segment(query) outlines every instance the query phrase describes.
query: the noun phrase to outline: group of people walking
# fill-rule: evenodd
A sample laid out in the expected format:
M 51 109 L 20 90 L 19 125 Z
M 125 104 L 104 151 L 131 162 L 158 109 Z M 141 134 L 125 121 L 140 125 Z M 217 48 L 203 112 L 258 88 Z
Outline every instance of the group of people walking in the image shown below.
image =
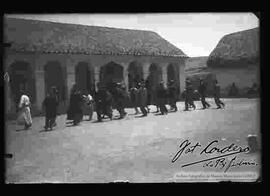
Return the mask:
M 185 110 L 183 111 L 188 111 L 190 107 L 191 108 L 196 109 L 196 107 L 194 103 L 194 90 L 192 87 L 192 83 L 188 80 L 186 80 L 186 88 L 184 94 L 185 92 L 184 98 L 185 96 Z M 211 105 L 205 100 L 206 96 L 206 86 L 205 82 L 201 79 L 200 78 L 198 90 L 195 91 L 199 93 L 201 103 L 203 107 L 202 108 L 202 109 L 206 109 L 210 107 Z M 220 99 L 220 85 L 219 85 L 217 80 L 214 81 L 213 97 L 216 105 L 217 105 L 217 109 L 220 109 L 225 107 L 225 105 Z
M 120 83 L 111 83 L 107 84 L 101 83 L 98 84 L 98 90 L 95 92 L 82 93 L 76 84 L 74 84 L 71 90 L 69 104 L 67 111 L 67 124 L 71 123 L 75 126 L 79 124 L 83 119 L 84 115 L 84 110 L 87 111 L 88 118 L 91 122 L 94 111 L 97 113 L 97 119 L 99 123 L 107 116 L 111 121 L 113 118 L 113 107 L 119 112 L 119 119 L 124 118 L 128 113 L 124 110 L 129 102 L 135 110 L 135 115 L 142 113 L 142 117 L 147 116 L 150 111 L 149 105 L 156 105 L 157 110 L 156 113 L 160 113 L 162 115 L 167 115 L 169 110 L 176 113 L 178 109 L 176 104 L 179 96 L 179 89 L 174 81 L 170 79 L 166 88 L 162 81 L 154 88 L 150 89 L 148 83 L 143 81 L 139 82 L 134 86 L 130 88 L 128 92 L 126 91 L 124 86 Z M 59 93 L 56 87 L 51 87 L 43 102 L 43 107 L 45 114 L 45 130 L 52 129 L 56 126 L 57 109 L 59 104 Z M 19 113 L 24 122 L 25 130 L 32 126 L 32 120 L 30 110 L 30 98 L 23 92 L 21 92 L 21 98 L 19 104 Z M 196 109 L 194 102 L 194 90 L 190 81 L 186 79 L 186 88 L 184 92 L 185 103 L 185 107 L 184 111 L 188 111 L 191 108 Z M 202 109 L 206 109 L 210 107 L 210 104 L 205 100 L 206 96 L 206 85 L 202 79 L 197 90 L 200 96 L 200 100 L 202 104 Z M 220 99 L 220 87 L 217 81 L 215 81 L 213 96 L 218 109 L 226 106 Z M 166 107 L 167 103 L 170 107 L 169 109 Z
M 149 105 L 155 104 L 157 109 L 156 113 L 160 112 L 162 116 L 168 114 L 168 110 L 166 106 L 167 102 L 170 106 L 172 110 L 176 111 L 178 110 L 176 104 L 176 103 L 178 99 L 178 89 L 173 80 L 171 80 L 168 84 L 168 88 L 165 88 L 164 82 L 160 82 L 154 89 L 150 89 L 148 85 L 147 87 L 143 81 L 139 83 L 135 86 L 130 89 L 130 95 L 132 106 L 133 106 L 135 110 L 135 114 L 140 114 L 138 109 L 139 107 L 143 115 L 141 116 L 146 116 L 148 115 L 146 114 L 150 112 Z

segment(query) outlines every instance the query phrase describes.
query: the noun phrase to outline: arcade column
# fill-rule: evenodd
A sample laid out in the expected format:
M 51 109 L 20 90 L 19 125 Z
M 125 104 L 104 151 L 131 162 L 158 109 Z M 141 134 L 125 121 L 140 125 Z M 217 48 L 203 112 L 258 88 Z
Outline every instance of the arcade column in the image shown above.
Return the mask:
M 129 86 L 128 75 L 128 65 L 122 65 L 123 69 L 123 76 L 124 82 L 126 89 L 127 91 Z
M 94 75 L 95 89 L 98 90 L 97 84 L 100 82 L 100 67 L 96 67 L 98 66 L 94 67 Z
M 162 79 L 165 85 L 166 83 L 167 85 L 167 65 L 163 63 L 162 65 L 161 63 L 162 71 Z
M 181 59 L 179 63 L 177 64 L 179 67 L 179 73 L 180 89 L 180 93 L 182 93 L 184 91 L 185 87 L 185 78 L 186 80 L 185 73 L 185 63 L 186 59 Z
M 70 97 L 70 93 L 71 89 L 75 83 L 76 82 L 75 79 L 75 71 L 74 66 L 71 65 L 67 65 L 67 99 L 68 101 Z
M 149 74 L 149 68 L 150 64 L 148 63 L 142 63 L 143 73 L 143 78 L 145 82 Z
M 36 102 L 37 110 L 42 111 L 42 103 L 45 97 L 45 81 L 44 74 L 45 74 L 43 70 L 37 70 L 35 71 L 36 85 Z

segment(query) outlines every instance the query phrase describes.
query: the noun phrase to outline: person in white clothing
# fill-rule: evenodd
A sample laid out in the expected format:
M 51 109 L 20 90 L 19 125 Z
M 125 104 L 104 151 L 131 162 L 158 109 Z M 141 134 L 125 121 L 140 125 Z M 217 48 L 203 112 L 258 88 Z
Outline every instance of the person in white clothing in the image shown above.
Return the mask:
M 89 92 L 87 95 L 83 95 L 86 105 L 87 109 L 87 113 L 89 116 L 89 121 L 93 120 L 92 119 L 93 114 L 94 110 L 94 102 L 93 98 L 90 94 Z
M 25 129 L 25 130 L 29 129 L 32 125 L 32 119 L 30 109 L 30 100 L 28 96 L 21 90 L 20 95 L 21 93 L 21 96 L 19 104 L 19 110 L 18 121 L 20 121 L 24 123 Z

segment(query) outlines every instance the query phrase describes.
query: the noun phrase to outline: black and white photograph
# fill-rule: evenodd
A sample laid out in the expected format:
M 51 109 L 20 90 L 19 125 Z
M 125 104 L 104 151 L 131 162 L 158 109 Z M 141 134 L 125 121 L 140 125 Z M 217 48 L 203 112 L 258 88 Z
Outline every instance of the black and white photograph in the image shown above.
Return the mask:
M 251 12 L 188 12 L 171 13 L 110 13 L 4 14 L 3 21 L 3 60 L 4 110 L 5 126 L 4 133 L 5 151 L 4 157 L 5 167 L 4 180 L 6 184 L 79 183 L 186 183 L 209 182 L 258 182 L 261 178 L 261 156 L 262 148 L 260 118 L 261 85 L 260 52 L 260 14 Z

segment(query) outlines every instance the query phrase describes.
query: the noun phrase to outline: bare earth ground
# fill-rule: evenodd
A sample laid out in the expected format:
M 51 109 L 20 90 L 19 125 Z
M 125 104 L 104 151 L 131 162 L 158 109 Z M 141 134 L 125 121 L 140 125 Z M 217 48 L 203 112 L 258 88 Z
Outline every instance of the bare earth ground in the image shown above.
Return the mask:
M 204 156 L 199 154 L 200 149 L 189 154 L 183 154 L 176 162 L 172 163 L 172 159 L 179 149 L 179 145 L 188 138 L 194 144 L 198 141 L 203 147 L 213 140 L 218 140 L 218 144 L 212 145 L 218 147 L 224 147 L 234 143 L 240 147 L 247 147 L 247 134 L 256 134 L 260 137 L 260 124 L 259 99 L 223 99 L 227 107 L 218 111 L 212 99 L 208 99 L 213 108 L 205 110 L 200 110 L 201 106 L 200 102 L 196 102 L 197 110 L 184 112 L 184 102 L 178 102 L 179 111 L 165 116 L 150 113 L 146 118 L 136 118 L 133 109 L 127 109 L 128 115 L 124 120 L 112 120 L 106 119 L 101 123 L 96 123 L 96 114 L 93 121 L 83 121 L 78 127 L 66 126 L 65 121 L 66 116 L 62 115 L 57 118 L 58 125 L 53 131 L 43 132 L 44 117 L 33 118 L 33 127 L 29 130 L 25 131 L 13 121 L 6 122 L 6 153 L 12 153 L 14 158 L 6 158 L 6 183 L 70 182 L 103 183 L 119 180 L 127 180 L 131 182 L 172 182 L 176 173 L 183 171 L 201 171 L 224 172 L 224 168 L 217 167 L 205 168 L 202 163 L 182 168 L 182 165 L 221 154 L 215 154 Z M 260 167 L 260 152 L 248 154 L 244 153 L 237 155 L 237 159 L 255 160 L 258 165 L 231 167 L 228 172 L 241 171 L 253 171 L 258 172 Z M 151 105 L 151 111 L 156 111 L 155 107 Z M 226 161 L 231 159 L 235 156 L 226 157 Z M 115 110 L 113 115 L 119 115 Z

